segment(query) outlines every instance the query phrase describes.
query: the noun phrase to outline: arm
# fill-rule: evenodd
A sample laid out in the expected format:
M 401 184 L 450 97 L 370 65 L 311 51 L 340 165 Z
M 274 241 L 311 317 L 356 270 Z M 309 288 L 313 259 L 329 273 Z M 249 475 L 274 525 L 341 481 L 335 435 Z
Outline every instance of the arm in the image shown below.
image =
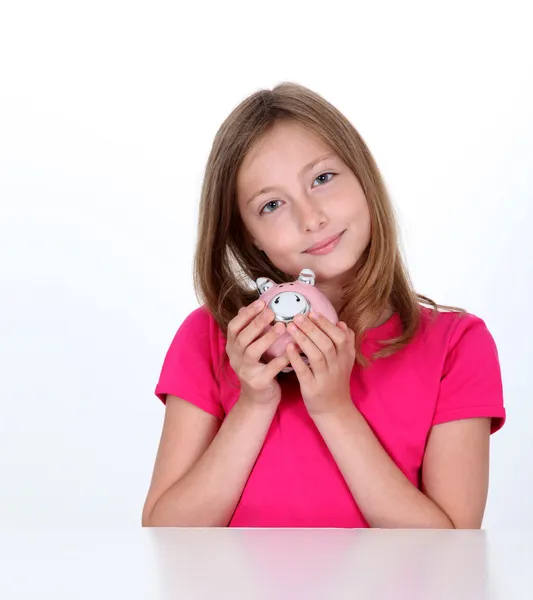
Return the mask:
M 480 528 L 487 496 L 488 480 L 490 418 L 469 419 L 444 423 L 434 426 L 429 436 L 422 469 L 422 492 L 413 485 L 395 464 L 381 445 L 364 418 L 351 402 L 341 413 L 325 413 L 315 418 L 315 423 L 339 467 L 356 502 L 371 527 L 390 528 Z
M 250 402 L 242 395 L 221 425 L 219 419 L 183 400 L 168 395 L 163 430 L 151 484 L 143 510 L 142 521 L 143 526 L 227 526 L 234 512 L 252 468 L 261 449 L 278 405 L 262 405 Z

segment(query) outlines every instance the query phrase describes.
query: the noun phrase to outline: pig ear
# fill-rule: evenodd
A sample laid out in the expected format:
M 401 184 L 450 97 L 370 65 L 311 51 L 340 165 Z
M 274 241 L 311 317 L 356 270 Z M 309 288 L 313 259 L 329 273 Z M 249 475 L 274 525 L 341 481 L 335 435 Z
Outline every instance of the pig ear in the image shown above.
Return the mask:
M 259 293 L 260 294 L 264 293 L 266 291 L 274 285 L 273 281 L 268 278 L 262 277 L 261 277 L 256 280 L 256 286 Z
M 315 284 L 315 276 L 314 272 L 310 269 L 303 269 L 300 273 L 298 279 L 298 281 L 314 286 Z

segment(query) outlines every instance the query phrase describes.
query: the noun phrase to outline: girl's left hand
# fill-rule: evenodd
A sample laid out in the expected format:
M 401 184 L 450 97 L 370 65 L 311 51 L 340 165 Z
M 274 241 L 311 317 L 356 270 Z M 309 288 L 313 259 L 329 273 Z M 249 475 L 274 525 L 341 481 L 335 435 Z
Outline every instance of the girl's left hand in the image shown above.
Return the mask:
M 333 412 L 348 405 L 353 405 L 350 392 L 350 378 L 355 360 L 355 333 L 342 321 L 335 325 L 322 315 L 317 315 L 311 312 L 310 317 L 299 315 L 286 328 L 309 361 L 309 367 L 299 354 L 292 342 L 287 346 L 287 353 L 291 364 L 299 381 L 303 399 L 311 418 L 327 412 Z

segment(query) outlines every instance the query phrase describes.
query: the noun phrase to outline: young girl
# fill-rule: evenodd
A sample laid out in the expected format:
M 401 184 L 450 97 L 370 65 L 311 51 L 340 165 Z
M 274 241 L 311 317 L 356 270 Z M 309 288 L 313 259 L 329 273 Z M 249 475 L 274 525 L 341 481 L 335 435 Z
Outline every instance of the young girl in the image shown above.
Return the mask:
M 388 193 L 371 153 L 358 132 L 338 110 L 313 91 L 294 83 L 286 83 L 253 94 L 236 107 L 218 130 L 209 156 L 201 198 L 198 237 L 195 259 L 195 284 L 201 305 L 182 322 L 168 350 L 155 392 L 165 405 L 165 417 L 153 474 L 143 512 L 143 526 L 481 528 L 488 490 L 490 434 L 502 427 L 505 417 L 499 361 L 494 341 L 483 320 L 457 308 L 440 306 L 413 290 L 398 248 L 396 226 Z M 257 300 L 256 278 L 267 277 L 278 283 L 294 281 L 305 267 L 315 272 L 316 284 L 336 308 L 340 321 L 336 326 L 320 315 L 305 316 L 288 326 L 280 322 L 263 334 L 266 325 L 274 322 L 274 312 Z M 286 329 L 293 339 L 285 355 L 266 363 L 263 353 Z

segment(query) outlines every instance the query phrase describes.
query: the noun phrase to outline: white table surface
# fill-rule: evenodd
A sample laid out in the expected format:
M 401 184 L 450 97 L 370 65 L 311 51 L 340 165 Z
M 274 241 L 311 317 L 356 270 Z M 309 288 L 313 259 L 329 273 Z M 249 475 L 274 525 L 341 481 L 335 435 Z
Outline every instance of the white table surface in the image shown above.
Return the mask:
M 477 531 L 258 529 L 202 529 L 142 528 L 133 529 L 71 530 L 66 529 L 0 530 L 0 599 L 5 600 L 44 598 L 48 599 L 185 600 L 230 598 L 234 600 L 335 599 L 424 600 L 533 600 L 533 532 Z

